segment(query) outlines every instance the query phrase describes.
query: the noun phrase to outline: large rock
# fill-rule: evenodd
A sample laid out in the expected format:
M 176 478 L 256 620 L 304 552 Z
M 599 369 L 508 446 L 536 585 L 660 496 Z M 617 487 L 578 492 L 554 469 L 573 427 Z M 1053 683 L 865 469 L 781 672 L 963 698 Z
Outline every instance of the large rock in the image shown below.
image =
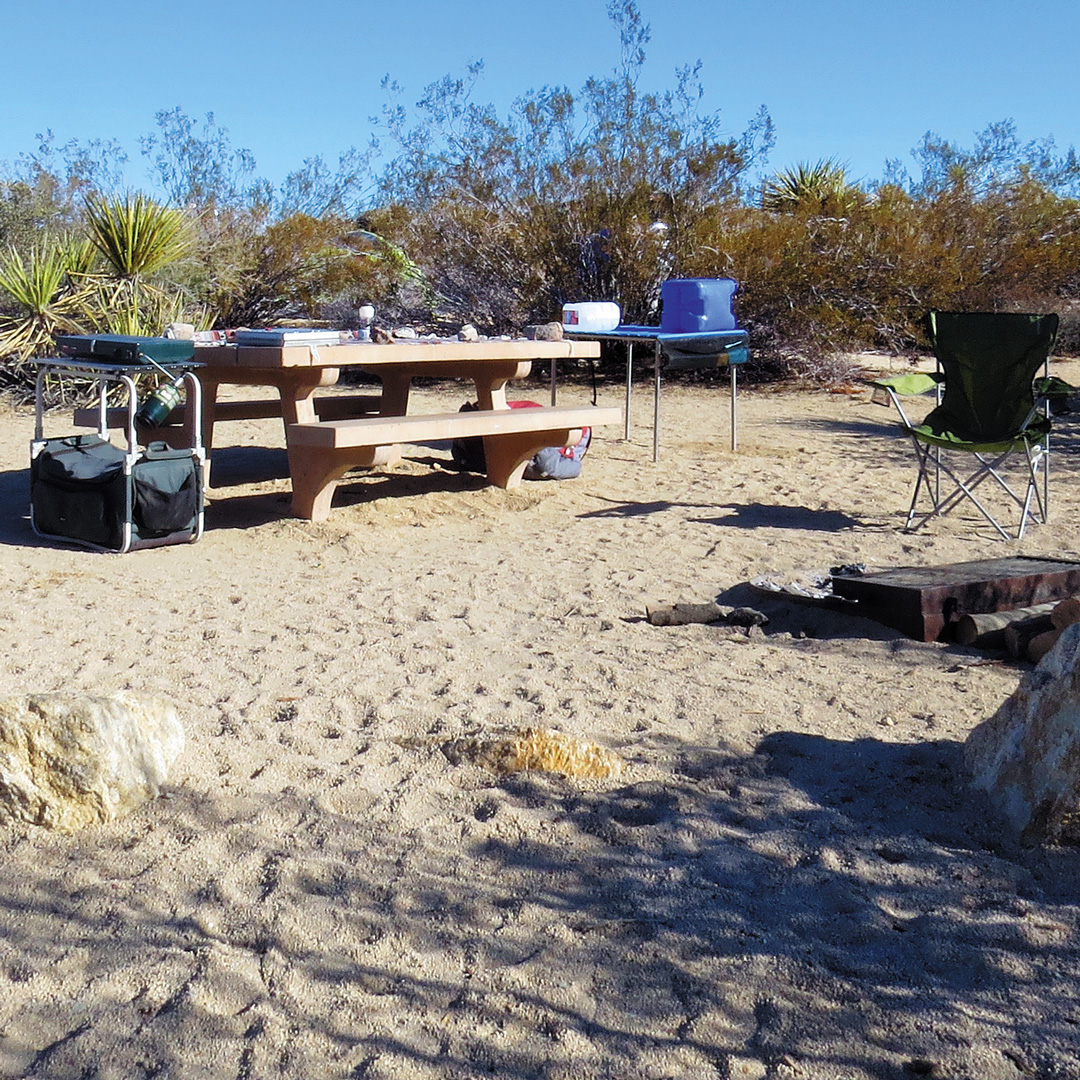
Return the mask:
M 1056 645 L 1024 679 L 1018 689 L 992 718 L 972 730 L 965 747 L 965 763 L 973 775 L 975 787 L 985 790 L 1013 839 L 1023 842 L 1080 843 L 1080 624 L 1065 629 Z
M 174 705 L 163 699 L 124 692 L 107 697 L 86 697 L 62 694 L 45 694 L 0 700 L 0 820 L 31 823 L 65 831 L 111 820 L 155 797 L 186 740 Z
M 563 325 L 558 322 L 549 322 L 542 324 L 532 324 L 524 327 L 524 335 L 528 340 L 547 341 L 564 341 Z

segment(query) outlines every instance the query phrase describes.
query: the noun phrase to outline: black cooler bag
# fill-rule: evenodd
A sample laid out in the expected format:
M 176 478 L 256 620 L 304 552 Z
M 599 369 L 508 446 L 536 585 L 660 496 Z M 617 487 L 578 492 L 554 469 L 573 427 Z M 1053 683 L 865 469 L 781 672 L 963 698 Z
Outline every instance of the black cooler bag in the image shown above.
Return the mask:
M 39 535 L 119 552 L 198 539 L 202 529 L 203 499 L 201 469 L 197 457 L 188 449 L 174 450 L 163 443 L 151 443 L 146 449 L 129 454 L 97 435 L 77 435 L 35 442 L 31 459 L 31 524 Z

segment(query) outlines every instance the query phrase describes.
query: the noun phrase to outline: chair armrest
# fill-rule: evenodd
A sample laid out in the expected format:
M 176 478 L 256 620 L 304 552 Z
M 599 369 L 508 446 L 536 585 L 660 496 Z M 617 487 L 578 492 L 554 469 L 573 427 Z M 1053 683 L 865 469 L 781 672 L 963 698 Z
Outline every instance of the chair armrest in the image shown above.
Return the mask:
M 1039 377 L 1033 381 L 1033 390 L 1036 401 L 1036 410 L 1042 412 L 1048 419 L 1054 417 L 1076 412 L 1077 404 L 1074 397 L 1080 390 L 1057 376 Z
M 904 374 L 885 377 L 871 381 L 872 393 L 871 402 L 885 406 L 894 406 L 904 427 L 908 428 L 912 426 L 900 399 L 901 397 L 920 396 L 935 390 L 943 379 L 939 374 L 931 374 L 919 372 L 912 372 Z
M 889 376 L 873 380 L 870 384 L 875 390 L 879 389 L 902 396 L 915 396 L 924 394 L 936 388 L 942 377 L 934 374 L 918 372 L 911 372 L 905 374 Z M 874 401 L 881 404 L 889 404 L 889 400 L 879 401 L 875 396 Z
M 1033 385 L 1034 392 L 1037 397 L 1052 400 L 1063 399 L 1077 392 L 1078 388 L 1073 386 L 1057 376 L 1035 378 Z

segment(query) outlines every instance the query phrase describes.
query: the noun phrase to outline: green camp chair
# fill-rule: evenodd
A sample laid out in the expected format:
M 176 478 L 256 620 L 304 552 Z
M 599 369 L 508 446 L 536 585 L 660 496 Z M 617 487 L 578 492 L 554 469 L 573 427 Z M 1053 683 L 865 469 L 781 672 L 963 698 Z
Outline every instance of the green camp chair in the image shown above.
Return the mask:
M 875 400 L 897 407 L 904 431 L 910 436 L 917 456 L 918 476 L 904 531 L 913 531 L 932 518 L 945 514 L 969 499 L 1005 540 L 1011 536 L 975 492 L 986 480 L 993 479 L 1021 511 L 1015 537 L 1022 538 L 1028 521 L 1043 523 L 1047 520 L 1050 416 L 1049 400 L 1073 390 L 1060 380 L 1047 377 L 1048 356 L 1057 334 L 1058 316 L 1003 313 L 965 313 L 931 312 L 928 318 L 930 337 L 939 366 L 938 375 L 911 374 L 875 381 Z M 900 397 L 935 390 L 938 404 L 921 424 L 912 424 L 905 412 Z M 1013 490 L 1003 472 L 1007 458 L 1021 450 L 1026 461 L 1024 495 Z M 956 460 L 959 454 L 976 465 L 966 476 Z M 928 510 L 917 509 L 924 490 L 931 504 Z M 942 474 L 954 485 L 942 494 Z

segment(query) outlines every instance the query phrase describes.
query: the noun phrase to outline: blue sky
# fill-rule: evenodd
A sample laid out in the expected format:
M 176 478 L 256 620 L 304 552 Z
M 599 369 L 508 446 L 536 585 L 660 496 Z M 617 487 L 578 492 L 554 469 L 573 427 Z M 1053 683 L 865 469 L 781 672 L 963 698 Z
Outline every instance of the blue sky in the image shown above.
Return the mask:
M 36 147 L 36 134 L 50 128 L 58 140 L 117 139 L 132 158 L 126 174 L 132 185 L 150 187 L 149 163 L 139 155 L 139 136 L 155 131 L 155 112 L 177 106 L 196 118 L 211 110 L 237 146 L 252 150 L 260 173 L 276 184 L 314 154 L 333 162 L 347 148 L 365 146 L 384 99 L 379 82 L 388 73 L 414 102 L 426 84 L 475 60 L 485 61 L 477 98 L 505 110 L 517 95 L 547 84 L 579 88 L 590 75 L 609 73 L 618 62 L 618 37 L 606 14 L 606 0 L 470 0 L 466 3 L 425 0 L 185 0 L 181 4 L 147 0 L 54 0 L 46 7 L 5 0 L 3 63 L 0 67 L 0 161 L 9 162 Z M 1064 0 L 757 0 L 749 4 L 710 0 L 638 0 L 652 33 L 642 85 L 655 90 L 673 86 L 675 68 L 701 60 L 705 111 L 720 110 L 726 131 L 737 136 L 762 104 L 768 107 L 778 136 L 769 170 L 830 157 L 847 164 L 852 178 L 878 179 L 888 157 L 911 163 L 910 152 L 928 129 L 966 147 L 986 124 L 1012 117 L 1022 141 L 1053 136 L 1060 150 L 1080 145 L 1080 91 L 1070 52 L 1080 38 L 1080 1 Z

